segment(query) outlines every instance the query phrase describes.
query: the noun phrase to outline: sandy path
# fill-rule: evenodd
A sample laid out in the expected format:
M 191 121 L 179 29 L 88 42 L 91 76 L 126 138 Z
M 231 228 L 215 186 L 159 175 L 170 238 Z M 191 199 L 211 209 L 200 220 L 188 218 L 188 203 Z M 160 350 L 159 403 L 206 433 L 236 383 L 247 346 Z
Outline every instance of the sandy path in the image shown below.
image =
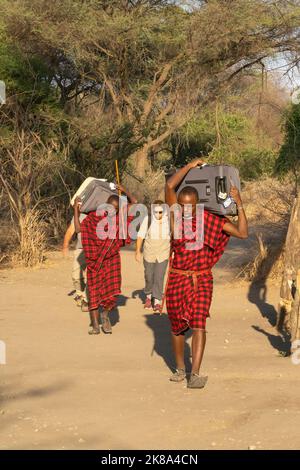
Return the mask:
M 240 286 L 227 284 L 230 272 L 223 263 L 216 271 L 216 282 L 204 368 L 210 377 L 207 387 L 201 391 L 189 391 L 184 384 L 173 384 L 168 381 L 172 359 L 167 316 L 144 315 L 139 298 L 132 299 L 133 292 L 143 288 L 142 267 L 136 265 L 131 250 L 122 253 L 123 265 L 123 294 L 112 336 L 88 337 L 87 332 L 87 319 L 67 294 L 71 290 L 70 273 L 71 259 L 63 260 L 56 254 L 46 268 L 35 270 L 0 271 L 0 338 L 7 344 L 7 365 L 0 365 L 0 448 L 5 449 L 77 449 L 156 449 L 160 448 L 185 449 L 247 449 L 250 444 L 259 449 L 299 448 L 300 407 L 299 402 L 300 366 L 293 365 L 290 359 L 279 357 L 276 347 L 282 347 L 281 342 L 270 322 L 278 301 L 278 286 L 268 286 L 265 300 L 258 300 L 258 290 L 252 287 L 248 301 L 249 285 Z M 255 330 L 252 325 L 258 326 L 263 332 Z

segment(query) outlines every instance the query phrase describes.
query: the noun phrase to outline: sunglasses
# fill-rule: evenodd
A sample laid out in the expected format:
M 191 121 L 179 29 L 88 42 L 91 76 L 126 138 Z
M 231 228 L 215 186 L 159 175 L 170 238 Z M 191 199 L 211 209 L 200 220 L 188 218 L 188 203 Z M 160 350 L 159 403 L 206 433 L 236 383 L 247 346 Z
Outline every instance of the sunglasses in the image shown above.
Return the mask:
M 158 210 L 154 210 L 154 213 L 157 214 L 163 214 L 163 211 Z

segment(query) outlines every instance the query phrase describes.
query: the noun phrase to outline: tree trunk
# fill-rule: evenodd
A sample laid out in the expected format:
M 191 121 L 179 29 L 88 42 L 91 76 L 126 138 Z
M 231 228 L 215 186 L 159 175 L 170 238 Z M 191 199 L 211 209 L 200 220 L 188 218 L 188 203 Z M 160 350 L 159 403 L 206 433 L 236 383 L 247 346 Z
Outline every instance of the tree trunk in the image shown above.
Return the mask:
M 291 335 L 291 340 L 293 341 L 300 338 L 300 321 L 299 317 L 300 313 L 299 309 L 300 305 L 300 195 L 298 195 L 294 202 L 291 215 L 285 246 L 284 267 L 280 293 L 280 306 L 279 325 L 284 325 Z
M 135 169 L 136 176 L 141 179 L 145 177 L 146 171 L 149 165 L 148 158 L 148 146 L 146 145 L 140 149 L 133 155 L 134 159 Z

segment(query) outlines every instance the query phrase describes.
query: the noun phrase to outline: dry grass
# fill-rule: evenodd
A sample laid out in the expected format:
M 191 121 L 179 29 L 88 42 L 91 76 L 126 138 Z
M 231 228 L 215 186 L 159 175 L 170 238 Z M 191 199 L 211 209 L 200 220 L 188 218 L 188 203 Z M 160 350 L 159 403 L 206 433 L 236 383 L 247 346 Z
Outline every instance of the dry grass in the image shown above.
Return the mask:
M 256 235 L 257 239 L 258 249 L 258 253 L 253 260 L 246 264 L 238 275 L 238 277 L 245 279 L 243 280 L 251 281 L 257 277 L 261 269 L 261 265 L 264 263 L 267 258 L 268 254 L 268 249 L 263 241 L 261 233 L 260 235 Z
M 289 177 L 286 177 L 286 179 L 282 181 L 272 178 L 265 178 L 258 181 L 245 183 L 242 193 L 243 203 L 246 209 L 248 219 L 252 222 L 270 222 L 281 225 L 284 221 L 288 220 L 293 203 L 294 195 L 294 187 Z
M 271 178 L 267 178 L 256 182 L 246 183 L 243 189 L 243 200 L 250 226 L 257 227 L 255 253 L 254 258 L 244 266 L 238 275 L 238 278 L 251 282 L 269 279 L 275 280 L 282 277 L 284 256 L 284 244 L 294 197 L 293 186 L 288 178 L 284 181 L 279 181 Z
M 42 215 L 39 211 L 29 210 L 19 221 L 19 226 L 17 232 L 17 237 L 19 242 L 17 250 L 12 254 L 11 261 L 13 265 L 21 265 L 27 267 L 32 267 L 42 263 L 44 260 L 44 255 L 46 248 L 46 241 L 45 225 L 43 221 Z
M 237 277 L 250 282 L 270 279 L 275 280 L 282 276 L 283 268 L 283 261 L 284 257 L 283 252 L 282 243 L 272 245 L 268 246 L 263 239 L 262 234 L 256 234 L 256 245 L 257 243 L 256 255 L 253 260 L 247 263 L 240 272 Z

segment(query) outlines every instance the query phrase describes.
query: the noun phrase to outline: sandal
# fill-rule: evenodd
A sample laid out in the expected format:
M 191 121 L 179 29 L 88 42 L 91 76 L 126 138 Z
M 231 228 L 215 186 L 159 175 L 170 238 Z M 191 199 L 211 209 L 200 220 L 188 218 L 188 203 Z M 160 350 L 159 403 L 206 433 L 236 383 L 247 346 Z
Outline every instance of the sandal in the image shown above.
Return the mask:
M 169 380 L 173 382 L 181 382 L 186 378 L 186 374 L 185 369 L 176 369 L 176 370 L 172 376 L 171 376 Z
M 111 323 L 109 319 L 108 312 L 105 312 L 105 311 L 101 313 L 101 317 L 102 331 L 106 334 L 112 334 L 112 328 Z
M 201 376 L 197 374 L 193 373 L 190 376 L 190 378 L 187 385 L 188 388 L 195 388 L 200 389 L 204 388 L 207 382 L 208 378 L 207 376 Z
M 77 294 L 74 298 L 75 304 L 76 302 L 77 307 L 81 307 L 82 299 L 82 297 L 78 295 Z
M 100 334 L 100 328 L 98 327 L 91 326 L 88 332 L 89 335 L 96 335 Z
M 88 303 L 86 300 L 82 299 L 81 304 L 81 311 L 84 312 L 89 312 L 89 308 Z

